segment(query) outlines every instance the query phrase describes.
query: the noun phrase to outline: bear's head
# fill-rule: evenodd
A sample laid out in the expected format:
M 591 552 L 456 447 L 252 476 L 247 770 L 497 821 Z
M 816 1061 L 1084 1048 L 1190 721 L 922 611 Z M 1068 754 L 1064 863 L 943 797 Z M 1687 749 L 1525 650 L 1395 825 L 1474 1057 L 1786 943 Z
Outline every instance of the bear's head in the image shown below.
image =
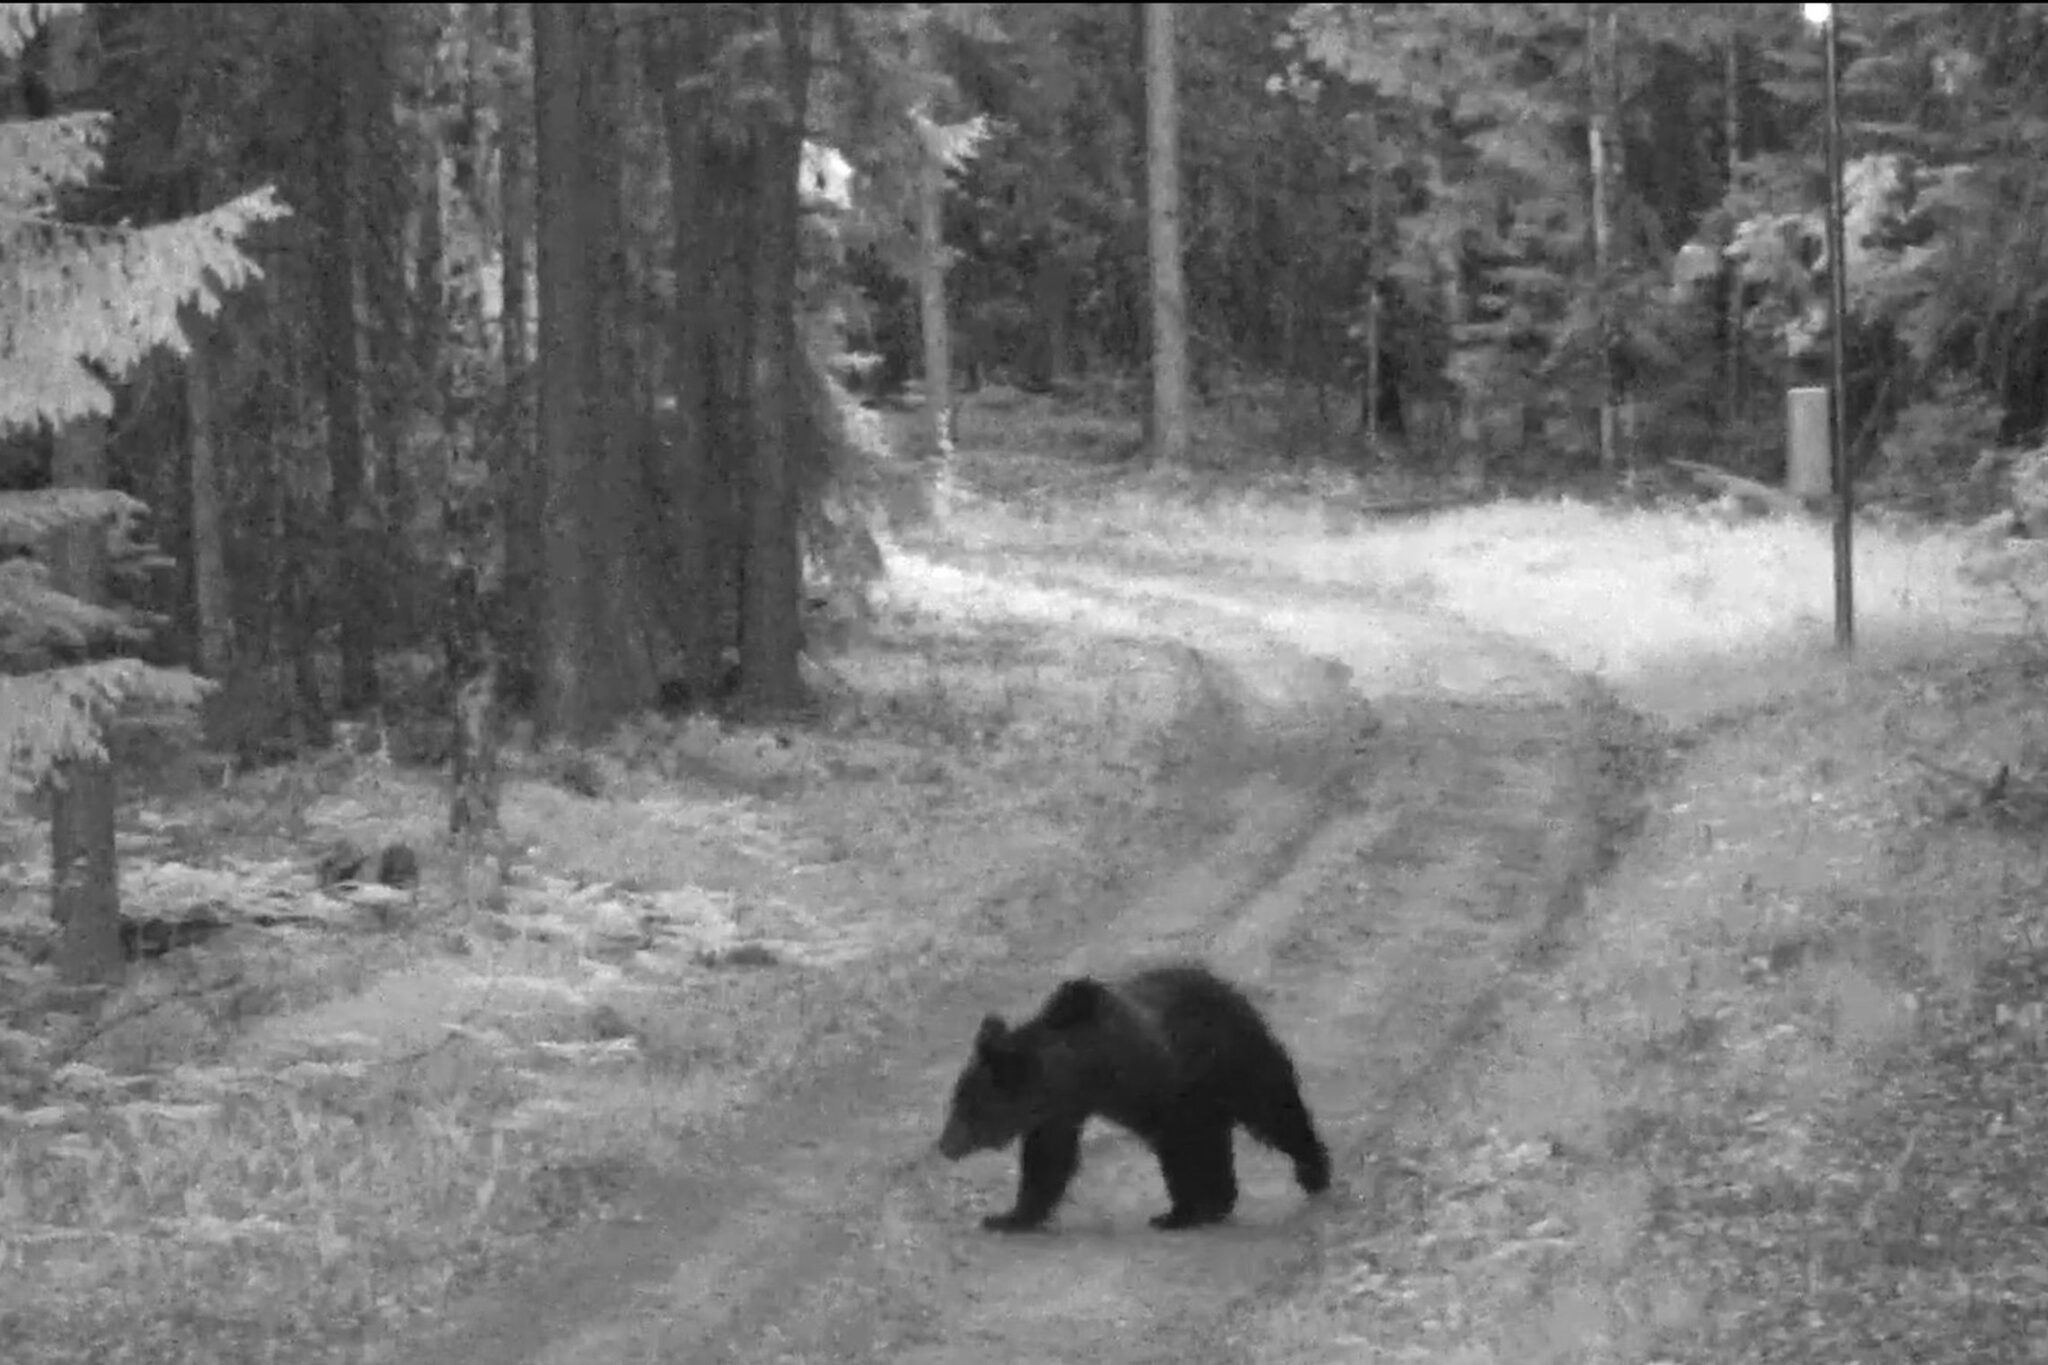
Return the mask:
M 955 1084 L 947 1121 L 936 1146 L 947 1160 L 957 1160 L 975 1152 L 1002 1149 L 1039 1124 L 1045 1116 L 1047 1097 L 1044 1081 L 1044 1060 L 1039 1047 L 1024 1029 L 1010 1029 L 1001 1018 L 991 1015 L 984 1019 L 975 1037 L 973 1054 Z
M 946 1159 L 956 1160 L 977 1151 L 999 1150 L 1073 1106 L 1072 1079 L 1076 1048 L 1086 1051 L 1116 1016 L 1113 992 L 1092 978 L 1078 978 L 1059 985 L 1037 1017 L 1013 1029 L 995 1014 L 984 1018 L 976 1035 L 972 1055 L 955 1084 L 947 1121 L 937 1146 Z

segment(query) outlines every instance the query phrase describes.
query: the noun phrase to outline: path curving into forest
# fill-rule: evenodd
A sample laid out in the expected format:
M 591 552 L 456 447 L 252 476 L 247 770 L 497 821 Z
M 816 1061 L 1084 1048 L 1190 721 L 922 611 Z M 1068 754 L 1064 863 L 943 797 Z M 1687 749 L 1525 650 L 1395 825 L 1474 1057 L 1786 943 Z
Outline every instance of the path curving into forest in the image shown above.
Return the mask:
M 759 1107 L 683 1175 L 647 1194 L 637 1221 L 580 1233 L 545 1275 L 462 1316 L 397 1357 L 442 1365 L 604 1365 L 626 1361 L 1193 1362 L 1229 1360 L 1236 1312 L 1313 1270 L 1320 1202 L 1302 1199 L 1284 1160 L 1239 1138 L 1242 1203 L 1228 1227 L 1164 1236 L 1145 1226 L 1164 1198 L 1150 1154 L 1125 1134 L 1092 1128 L 1075 1188 L 1046 1235 L 998 1237 L 979 1230 L 980 1213 L 1007 1205 L 1016 1168 L 1009 1154 L 948 1165 L 929 1154 L 948 1089 L 982 1012 L 1026 1013 L 1060 976 L 1182 955 L 1201 956 L 1248 987 L 1297 1055 L 1307 1095 L 1336 1157 L 1339 1186 L 1327 1199 L 1374 1200 L 1377 1149 L 1397 1118 L 1444 1099 L 1433 1087 L 1450 1057 L 1482 1038 L 1501 984 L 1560 946 L 1589 881 L 1602 871 L 1631 800 L 1608 757 L 1623 717 L 1586 684 L 1521 647 L 1477 634 L 1447 618 L 1221 587 L 1214 580 L 1045 561 L 1027 569 L 1034 581 L 1190 647 L 1203 702 L 1192 710 L 1179 774 L 1200 846 L 1144 870 L 1113 903 L 1049 914 L 1002 962 L 970 964 L 930 982 L 914 1019 L 897 1020 L 858 1055 Z M 953 571 L 981 572 L 971 557 L 951 555 Z M 992 574 L 1018 573 L 1014 547 Z

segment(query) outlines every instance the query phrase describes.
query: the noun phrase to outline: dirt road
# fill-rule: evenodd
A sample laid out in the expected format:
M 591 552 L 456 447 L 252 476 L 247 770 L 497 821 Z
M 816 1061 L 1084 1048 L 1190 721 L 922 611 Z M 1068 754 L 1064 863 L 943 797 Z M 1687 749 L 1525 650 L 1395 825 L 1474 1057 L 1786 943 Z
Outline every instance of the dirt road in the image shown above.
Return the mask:
M 1164 1199 L 1156 1168 L 1139 1143 L 1111 1130 L 1091 1134 L 1073 1194 L 1046 1235 L 997 1238 L 978 1229 L 980 1213 L 1007 1205 L 1016 1167 L 1008 1155 L 946 1165 L 929 1154 L 948 1087 L 981 1012 L 1026 1012 L 1063 973 L 1197 954 L 1248 985 L 1298 1056 L 1307 1094 L 1336 1156 L 1339 1186 L 1327 1199 L 1373 1200 L 1378 1139 L 1397 1115 L 1430 1103 L 1446 1059 L 1481 1035 L 1499 982 L 1559 942 L 1588 878 L 1598 873 L 1624 799 L 1605 757 L 1618 715 L 1573 679 L 1523 651 L 1435 619 L 1363 612 L 1345 603 L 1220 594 L 1215 586 L 1046 565 L 1036 579 L 1197 647 L 1206 701 L 1185 755 L 1192 843 L 1141 873 L 1114 905 L 1049 906 L 1006 961 L 966 966 L 932 980 L 917 1018 L 894 1021 L 880 1040 L 755 1113 L 689 1175 L 648 1194 L 642 1219 L 579 1238 L 544 1280 L 457 1322 L 400 1358 L 486 1365 L 683 1361 L 1113 1362 L 1230 1360 L 1233 1309 L 1311 1268 L 1321 1202 L 1301 1198 L 1282 1159 L 1240 1140 L 1241 1206 L 1232 1226 L 1171 1237 L 1145 1227 Z

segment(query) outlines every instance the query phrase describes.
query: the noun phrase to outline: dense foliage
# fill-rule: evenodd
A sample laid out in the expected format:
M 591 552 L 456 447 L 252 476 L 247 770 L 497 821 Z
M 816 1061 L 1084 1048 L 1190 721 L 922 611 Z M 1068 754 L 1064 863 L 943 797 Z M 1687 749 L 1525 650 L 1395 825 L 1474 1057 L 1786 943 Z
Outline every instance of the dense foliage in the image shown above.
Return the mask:
M 1828 332 L 1822 48 L 1794 6 L 1569 4 L 1189 6 L 1176 27 L 1181 203 L 1150 206 L 1141 5 L 1 6 L 0 529 L 0 724 L 15 782 L 92 753 L 93 723 L 125 696 L 191 699 L 177 664 L 222 683 L 215 737 L 252 761 L 323 737 L 337 715 L 431 713 L 419 751 L 473 770 L 503 705 L 578 737 L 656 702 L 786 713 L 807 705 L 808 613 L 849 614 L 880 567 L 874 529 L 950 476 L 950 418 L 905 463 L 862 403 L 900 392 L 924 365 L 1133 410 L 1155 343 L 1147 212 L 1178 211 L 1196 395 L 1212 406 L 1278 415 L 1226 458 L 1321 458 L 1475 481 L 1559 481 L 1690 457 L 1769 481 L 1781 475 L 1784 389 L 1824 379 Z M 2040 7 L 1877 4 L 1843 7 L 1851 440 L 1868 487 L 1926 509 L 1985 512 L 2005 496 L 1999 475 L 2048 425 L 2048 259 L 2032 221 L 2048 166 Z M 112 530 L 83 559 L 77 527 Z
M 1186 268 L 1199 393 L 1220 402 L 1273 385 L 1321 419 L 1320 449 L 1444 468 L 1463 455 L 1553 478 L 1594 457 L 1648 464 L 1681 453 L 1774 477 L 1783 387 L 1819 377 L 1826 317 L 1819 42 L 1792 5 L 1305 5 L 1195 6 L 1182 18 Z M 266 181 L 301 215 L 254 254 L 270 277 L 218 327 L 202 328 L 203 395 L 156 361 L 119 390 L 112 481 L 156 506 L 180 562 L 199 563 L 188 451 L 194 402 L 231 493 L 220 508 L 221 614 L 239 624 L 237 657 L 303 652 L 292 620 L 334 621 L 346 639 L 338 682 L 291 689 L 353 711 L 379 693 L 370 657 L 430 636 L 443 497 L 491 470 L 502 498 L 535 420 L 534 52 L 524 6 L 394 5 L 354 9 L 95 5 L 56 119 L 12 124 L 24 165 L 72 187 L 74 221 L 146 225 L 94 250 L 120 280 L 246 278 L 197 251 L 273 205 L 235 197 Z M 812 52 L 803 132 L 840 181 L 807 217 L 804 349 L 813 368 L 890 390 L 918 370 L 914 204 L 920 159 L 950 136 L 956 189 L 946 208 L 956 358 L 964 376 L 1095 393 L 1141 372 L 1146 354 L 1142 76 L 1135 6 L 996 5 L 725 7 L 690 21 L 638 4 L 600 7 L 582 41 L 608 99 L 594 114 L 606 208 L 582 229 L 615 237 L 591 278 L 619 340 L 598 407 L 622 479 L 663 480 L 661 447 L 703 441 L 681 373 L 692 259 L 676 229 L 744 232 L 721 176 L 787 105 L 765 39 L 788 18 Z M 2041 171 L 2040 15 L 2033 6 L 1862 5 L 1844 10 L 1854 438 L 1892 485 L 1939 488 L 1993 445 L 2028 442 L 2044 423 L 2042 253 L 2028 222 Z M 108 394 L 100 380 L 62 365 L 8 378 L 10 413 L 62 421 Z M 162 341 L 176 298 L 143 285 L 107 375 L 118 378 Z M 691 628 L 622 619 L 650 678 L 673 672 Z M 508 593 L 527 594 L 538 530 L 531 510 L 505 509 Z M 52 99 L 47 38 L 12 61 L 18 103 Z M 204 590 L 167 594 L 186 657 L 198 653 Z M 0 462 L 16 488 L 47 481 L 49 456 L 16 446 Z M 149 234 L 216 202 L 232 215 L 183 243 Z M 508 660 L 516 689 L 537 687 L 530 643 Z M 83 190 L 85 150 L 108 158 L 108 174 Z M 22 5 L 9 21 L 18 46 L 40 27 Z M 837 426 L 827 378 L 811 428 Z M 514 599 L 506 631 L 519 638 L 535 609 Z M 674 118 L 702 117 L 705 139 L 692 146 Z M 1622 414 L 1617 441 L 1602 443 L 1601 409 Z M 643 573 L 703 573 L 657 556 Z
M 266 188 L 195 215 L 143 225 L 102 224 L 63 209 L 101 168 L 108 131 L 104 115 L 43 115 L 0 123 L 0 284 L 0 437 L 40 426 L 73 428 L 74 466 L 90 463 L 97 425 L 114 407 L 111 389 L 157 348 L 187 349 L 177 313 L 188 304 L 205 316 L 218 312 L 222 295 L 256 273 L 236 243 L 255 225 L 280 218 L 283 208 Z M 139 503 L 125 495 L 88 485 L 0 493 L 0 719 L 0 794 L 45 778 L 62 763 L 100 753 L 99 721 L 124 703 L 193 701 L 195 679 L 106 654 L 143 638 L 145 620 L 134 609 L 103 600 L 102 578 L 137 564 Z M 0 6 L 0 61 L 20 56 L 33 19 L 68 20 L 77 6 Z M 29 551 L 69 538 L 83 553 L 37 557 Z

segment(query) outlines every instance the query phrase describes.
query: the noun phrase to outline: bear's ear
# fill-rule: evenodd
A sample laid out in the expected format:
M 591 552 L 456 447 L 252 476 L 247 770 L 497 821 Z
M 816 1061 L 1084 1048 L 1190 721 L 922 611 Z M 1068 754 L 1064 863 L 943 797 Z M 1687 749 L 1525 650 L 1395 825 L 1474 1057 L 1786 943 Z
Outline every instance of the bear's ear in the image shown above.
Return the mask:
M 1069 979 L 1057 988 L 1043 1010 L 1042 1021 L 1049 1029 L 1060 1030 L 1084 1026 L 1097 1021 L 1109 993 L 1108 988 L 1094 978 Z
M 1037 1078 L 1037 1058 L 1028 1048 L 1019 1046 L 1017 1036 L 998 1015 L 988 1015 L 982 1022 L 975 1039 L 975 1066 L 1002 1091 L 1022 1090 Z

